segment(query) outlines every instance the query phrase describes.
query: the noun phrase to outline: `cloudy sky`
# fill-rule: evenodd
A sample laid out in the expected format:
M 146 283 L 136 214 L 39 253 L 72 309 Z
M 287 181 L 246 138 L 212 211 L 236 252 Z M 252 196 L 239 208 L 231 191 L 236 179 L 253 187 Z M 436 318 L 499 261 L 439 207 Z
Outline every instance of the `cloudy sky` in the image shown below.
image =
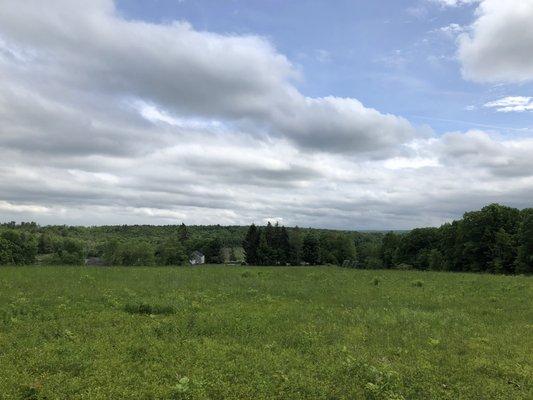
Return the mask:
M 277 220 L 287 225 L 358 229 L 402 229 L 439 224 L 494 201 L 522 208 L 533 204 L 533 0 L 210 0 L 0 0 L 0 219 L 51 224 L 80 224 L 89 225 L 134 223 L 245 224 Z

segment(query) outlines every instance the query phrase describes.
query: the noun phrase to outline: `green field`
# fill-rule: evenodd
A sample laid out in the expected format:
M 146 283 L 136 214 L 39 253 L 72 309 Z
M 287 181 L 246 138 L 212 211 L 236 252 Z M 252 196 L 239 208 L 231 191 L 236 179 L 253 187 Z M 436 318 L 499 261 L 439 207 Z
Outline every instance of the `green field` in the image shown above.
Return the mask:
M 390 399 L 533 399 L 533 278 L 521 277 L 426 272 L 349 270 L 331 267 L 281 268 L 202 267 L 198 268 L 129 268 L 0 267 L 0 399 Z

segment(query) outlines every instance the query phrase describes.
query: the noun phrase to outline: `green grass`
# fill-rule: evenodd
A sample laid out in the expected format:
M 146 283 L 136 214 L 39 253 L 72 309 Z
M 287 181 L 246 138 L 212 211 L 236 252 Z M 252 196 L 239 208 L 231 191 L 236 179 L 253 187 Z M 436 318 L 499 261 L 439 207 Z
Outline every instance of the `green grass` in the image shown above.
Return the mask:
M 399 271 L 361 271 L 327 267 L 305 268 L 254 268 L 226 267 L 176 268 L 121 268 L 12 267 L 0 269 L 0 399 L 404 399 L 533 399 L 533 278 L 526 277 Z

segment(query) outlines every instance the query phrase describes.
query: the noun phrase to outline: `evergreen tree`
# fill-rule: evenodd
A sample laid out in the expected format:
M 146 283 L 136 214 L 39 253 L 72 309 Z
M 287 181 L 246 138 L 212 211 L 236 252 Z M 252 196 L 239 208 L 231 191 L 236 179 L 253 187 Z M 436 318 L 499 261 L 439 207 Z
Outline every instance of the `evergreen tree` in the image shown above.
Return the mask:
M 262 265 L 267 266 L 275 264 L 275 255 L 273 249 L 267 241 L 266 231 L 260 231 L 260 239 L 258 249 L 258 265 Z
M 275 246 L 276 236 L 275 228 L 272 226 L 271 222 L 268 222 L 267 225 L 264 230 L 264 234 L 267 247 L 273 248 Z
M 259 260 L 258 259 L 258 251 L 260 239 L 260 233 L 258 228 L 253 223 L 249 228 L 247 232 L 244 240 L 242 244 L 244 251 L 245 260 L 247 264 L 252 265 L 257 265 Z
M 302 260 L 307 263 L 311 265 L 317 265 L 319 262 L 319 245 L 318 241 L 314 235 L 308 232 L 304 238 L 303 242 L 302 251 Z
M 300 265 L 302 261 L 302 253 L 303 241 L 301 235 L 300 229 L 297 225 L 291 232 L 289 236 L 290 254 L 289 261 L 291 265 Z
M 222 244 L 219 238 L 215 238 L 208 241 L 205 246 L 203 250 L 204 250 L 205 259 L 207 263 L 217 264 L 222 263 Z
M 291 247 L 290 243 L 289 236 L 287 229 L 283 226 L 280 230 L 278 240 L 278 260 L 280 265 L 285 265 L 290 263 L 291 257 Z
M 178 237 L 181 242 L 184 243 L 189 239 L 189 233 L 186 225 L 182 222 L 178 229 Z

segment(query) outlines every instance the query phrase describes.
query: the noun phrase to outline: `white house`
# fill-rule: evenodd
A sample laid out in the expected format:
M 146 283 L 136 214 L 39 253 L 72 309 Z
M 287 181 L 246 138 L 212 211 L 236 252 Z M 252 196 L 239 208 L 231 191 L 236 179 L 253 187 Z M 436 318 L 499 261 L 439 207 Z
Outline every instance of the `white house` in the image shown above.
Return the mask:
M 189 260 L 190 264 L 193 265 L 198 265 L 205 264 L 205 255 L 198 251 L 195 251 L 190 255 Z

